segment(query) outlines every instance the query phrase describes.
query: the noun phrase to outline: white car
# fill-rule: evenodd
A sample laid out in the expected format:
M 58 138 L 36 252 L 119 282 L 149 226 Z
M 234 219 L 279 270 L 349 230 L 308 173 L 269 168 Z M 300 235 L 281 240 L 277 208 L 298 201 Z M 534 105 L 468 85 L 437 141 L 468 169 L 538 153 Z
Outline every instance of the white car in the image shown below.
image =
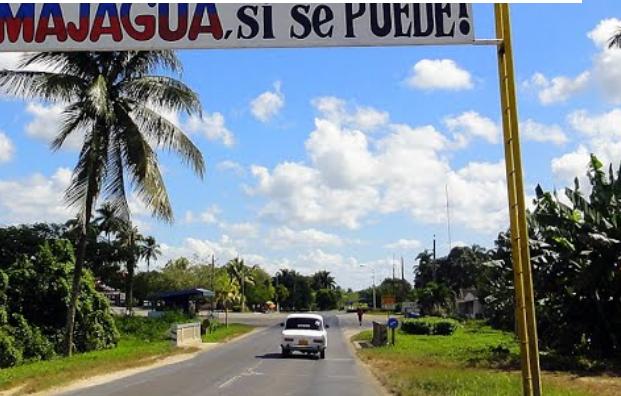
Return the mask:
M 292 351 L 296 351 L 303 352 L 307 354 L 318 354 L 322 360 L 325 358 L 325 351 L 327 347 L 327 333 L 326 329 L 330 327 L 324 323 L 323 316 L 314 314 L 292 314 L 287 317 L 285 322 L 281 323 L 284 328 L 282 332 L 281 349 L 283 358 L 289 356 Z

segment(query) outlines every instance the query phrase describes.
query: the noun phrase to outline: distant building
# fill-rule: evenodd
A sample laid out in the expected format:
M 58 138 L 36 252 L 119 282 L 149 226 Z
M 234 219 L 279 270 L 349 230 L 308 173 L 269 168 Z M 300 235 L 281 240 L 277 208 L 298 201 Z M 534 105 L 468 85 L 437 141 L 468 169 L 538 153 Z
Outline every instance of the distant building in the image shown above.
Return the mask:
M 470 318 L 474 318 L 479 316 L 482 312 L 482 305 L 477 297 L 477 293 L 476 289 L 465 289 L 460 291 L 455 301 L 456 305 L 457 313 L 462 316 Z
M 125 293 L 111 287 L 105 284 L 101 281 L 97 279 L 95 286 L 97 291 L 101 293 L 107 297 L 112 305 L 117 306 L 123 306 L 125 303 Z
M 197 310 L 197 304 L 206 299 L 212 298 L 215 296 L 214 292 L 206 289 L 194 288 L 195 289 L 190 289 L 162 292 L 153 294 L 148 297 L 152 304 L 152 307 L 159 311 L 164 310 L 181 310 L 186 313 L 195 314 Z

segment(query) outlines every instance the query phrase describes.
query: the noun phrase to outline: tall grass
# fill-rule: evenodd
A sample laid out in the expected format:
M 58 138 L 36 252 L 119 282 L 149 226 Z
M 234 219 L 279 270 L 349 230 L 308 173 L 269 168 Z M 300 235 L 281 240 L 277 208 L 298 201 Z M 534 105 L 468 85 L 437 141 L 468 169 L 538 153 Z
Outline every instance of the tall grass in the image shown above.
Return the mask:
M 521 394 L 521 377 L 519 371 L 519 349 L 514 334 L 496 330 L 480 322 L 472 321 L 460 326 L 452 336 L 414 335 L 397 332 L 396 345 L 359 350 L 359 354 L 362 359 L 369 363 L 377 376 L 391 391 L 398 395 L 409 396 L 425 395 L 438 396 L 443 395 L 475 396 L 517 395 Z M 580 396 L 592 394 L 580 384 L 571 381 L 569 376 L 544 377 L 544 388 L 546 395 L 565 396 Z M 355 336 L 359 340 L 370 340 L 371 332 L 367 331 Z

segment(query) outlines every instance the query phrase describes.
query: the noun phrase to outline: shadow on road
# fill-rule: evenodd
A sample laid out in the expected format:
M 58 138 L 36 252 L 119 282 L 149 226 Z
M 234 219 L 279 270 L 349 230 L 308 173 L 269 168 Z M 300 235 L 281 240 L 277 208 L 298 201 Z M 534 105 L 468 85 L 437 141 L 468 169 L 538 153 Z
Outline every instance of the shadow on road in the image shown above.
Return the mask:
M 307 360 L 318 360 L 318 357 L 314 355 L 302 354 L 292 354 L 287 357 L 283 357 L 281 353 L 267 353 L 263 355 L 259 355 L 255 356 L 255 358 L 260 359 L 286 359 Z

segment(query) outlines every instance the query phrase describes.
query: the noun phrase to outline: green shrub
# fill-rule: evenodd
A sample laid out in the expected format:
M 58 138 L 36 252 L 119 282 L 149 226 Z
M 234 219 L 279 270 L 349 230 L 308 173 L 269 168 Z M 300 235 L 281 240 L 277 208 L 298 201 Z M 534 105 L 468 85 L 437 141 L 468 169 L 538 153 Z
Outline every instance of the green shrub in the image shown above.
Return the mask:
M 408 334 L 425 335 L 432 335 L 432 328 L 428 322 L 418 319 L 406 319 L 402 321 L 401 328 L 402 331 Z
M 157 318 L 129 316 L 122 316 L 115 319 L 117 327 L 121 334 L 148 342 L 167 339 L 171 325 L 177 323 L 186 323 L 194 321 L 193 318 L 178 312 L 170 311 Z
M 14 338 L 9 335 L 6 331 L 0 329 L 0 368 L 12 367 L 18 365 L 22 360 L 22 352 L 19 348 L 14 342 Z
M 30 325 L 22 315 L 16 313 L 12 315 L 11 321 L 13 325 L 10 328 L 15 345 L 21 350 L 24 360 L 44 360 L 49 359 L 55 356 L 54 346 L 42 333 L 38 327 Z
M 401 325 L 401 330 L 407 334 L 428 335 L 440 335 L 445 336 L 452 335 L 458 326 L 458 322 L 452 319 L 448 319 L 431 317 L 425 317 L 427 318 L 405 319 Z
M 434 326 L 433 330 L 433 334 L 436 335 L 442 335 L 446 336 L 448 335 L 452 335 L 456 329 L 458 325 L 457 322 L 451 320 L 447 320 L 445 321 L 437 322 Z

